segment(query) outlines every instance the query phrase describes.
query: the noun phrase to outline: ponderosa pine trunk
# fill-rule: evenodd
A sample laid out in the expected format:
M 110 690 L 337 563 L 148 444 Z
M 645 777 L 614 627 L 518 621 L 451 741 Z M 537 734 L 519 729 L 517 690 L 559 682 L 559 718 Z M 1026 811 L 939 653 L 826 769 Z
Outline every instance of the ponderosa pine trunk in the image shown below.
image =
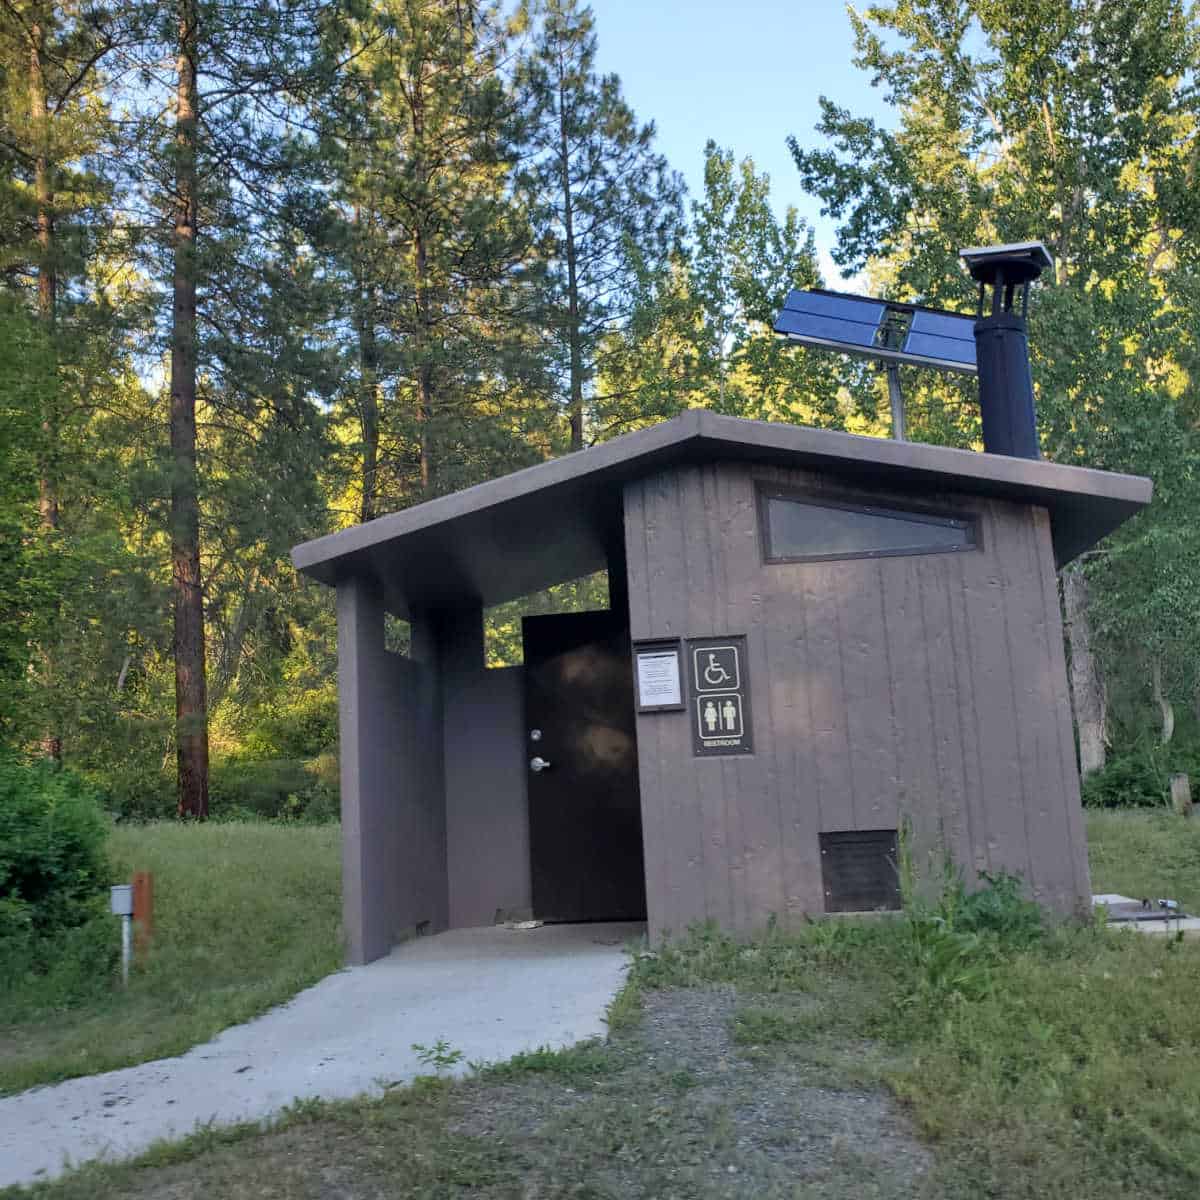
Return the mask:
M 198 218 L 197 159 L 199 125 L 197 69 L 198 47 L 198 15 L 194 0 L 179 0 L 175 142 L 175 173 L 170 413 L 170 436 L 173 467 L 171 483 L 171 547 L 174 612 L 173 645 L 176 683 L 177 807 L 179 817 L 205 818 L 208 811 L 208 740 L 204 617 L 200 557 L 199 510 L 196 449 L 197 337 L 196 314 L 197 279 L 196 244 Z
M 417 370 L 417 413 L 419 432 L 419 472 L 423 496 L 432 495 L 435 471 L 431 429 L 435 406 L 433 366 L 430 360 L 434 344 L 434 328 L 430 287 L 427 237 L 424 225 L 426 207 L 430 204 L 428 167 L 426 162 L 424 94 L 419 75 L 412 82 L 410 105 L 412 118 L 417 209 L 414 224 L 413 249 L 414 280 L 421 358 Z
M 1087 580 L 1080 566 L 1075 565 L 1062 572 L 1065 623 L 1070 651 L 1070 683 L 1079 747 L 1081 776 L 1085 778 L 1104 767 L 1106 759 L 1107 737 L 1107 698 L 1103 680 L 1093 652 Z
M 428 266 L 426 242 L 422 229 L 418 228 L 414 240 L 414 253 L 419 320 L 422 332 L 422 342 L 426 358 L 417 369 L 420 485 L 424 496 L 432 495 L 434 475 L 431 426 L 434 410 L 433 368 L 427 357 L 432 347 L 432 325 L 430 300 L 428 292 Z
M 37 269 L 38 280 L 37 299 L 38 317 L 51 355 L 55 352 L 55 330 L 57 315 L 57 271 L 53 206 L 54 194 L 50 115 L 45 87 L 45 27 L 39 16 L 29 24 L 29 112 L 35 147 L 34 170 L 34 197 L 36 209 Z M 60 527 L 58 477 L 58 421 L 56 388 L 52 387 L 43 391 L 41 422 L 42 444 L 39 465 L 39 521 L 44 532 L 51 533 Z M 63 750 L 61 732 L 52 724 L 40 740 L 43 754 L 56 763 L 61 763 Z M 53 656 L 48 650 L 43 654 L 45 678 L 48 688 L 52 689 L 54 678 Z
M 359 357 L 359 403 L 362 444 L 360 477 L 361 481 L 360 522 L 370 521 L 377 515 L 379 431 L 379 408 L 377 386 L 377 353 L 375 327 L 375 295 L 373 285 L 367 282 L 367 265 L 360 262 L 356 284 L 356 317 Z M 363 218 L 361 208 L 355 208 L 355 221 L 361 240 Z
M 569 412 L 570 434 L 570 451 L 583 449 L 583 362 L 578 279 L 578 249 L 575 238 L 573 202 L 567 115 L 565 82 L 560 74 L 559 86 L 560 182 L 563 201 L 565 255 L 568 274 L 568 332 L 570 388 Z

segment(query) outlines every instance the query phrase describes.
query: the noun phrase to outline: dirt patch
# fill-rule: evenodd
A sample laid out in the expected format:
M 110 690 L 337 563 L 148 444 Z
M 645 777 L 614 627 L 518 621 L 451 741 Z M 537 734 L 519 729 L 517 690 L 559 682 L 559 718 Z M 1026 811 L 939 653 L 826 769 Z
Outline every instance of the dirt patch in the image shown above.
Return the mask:
M 469 1108 L 452 1125 L 453 1131 L 480 1136 L 515 1153 L 522 1163 L 522 1197 L 692 1197 L 714 1200 L 805 1196 L 889 1200 L 918 1195 L 932 1160 L 892 1100 L 879 1088 L 829 1086 L 830 1059 L 837 1057 L 837 1045 L 754 1047 L 734 1043 L 735 1015 L 747 1001 L 730 988 L 651 992 L 645 996 L 641 1025 L 610 1043 L 617 1069 L 582 1086 L 566 1087 L 541 1079 L 500 1087 L 471 1087 L 459 1097 Z M 776 996 L 754 1001 L 757 1011 L 778 1012 L 784 1019 L 820 1006 L 809 996 Z M 846 1054 L 858 1060 L 864 1048 L 858 1042 L 846 1044 Z
M 715 1161 L 709 1163 L 707 1194 L 734 1197 L 793 1195 L 797 1183 L 804 1183 L 806 1195 L 897 1197 L 916 1195 L 933 1160 L 891 1098 L 879 1089 L 813 1086 L 814 1079 L 828 1074 L 827 1060 L 839 1048 L 827 1042 L 817 1046 L 795 1046 L 764 1053 L 734 1045 L 731 1032 L 737 1010 L 745 1003 L 732 989 L 690 990 L 648 994 L 640 1033 L 648 1063 L 669 1074 L 687 1072 L 698 1081 L 678 1102 L 696 1124 L 728 1130 Z M 820 1008 L 810 996 L 776 996 L 755 1000 L 756 1009 L 779 1012 L 785 1019 Z M 849 1055 L 861 1055 L 862 1044 L 845 1045 Z M 808 1061 L 805 1050 L 817 1049 L 816 1061 Z

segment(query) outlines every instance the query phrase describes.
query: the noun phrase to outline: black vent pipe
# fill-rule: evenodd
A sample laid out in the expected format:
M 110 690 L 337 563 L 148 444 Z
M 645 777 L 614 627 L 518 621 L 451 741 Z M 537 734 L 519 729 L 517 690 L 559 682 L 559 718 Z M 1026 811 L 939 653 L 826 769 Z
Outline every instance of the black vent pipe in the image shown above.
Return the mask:
M 1029 286 L 1052 261 L 1041 243 L 969 249 L 960 252 L 974 278 L 979 282 L 979 312 L 974 329 L 984 450 L 989 453 L 1032 459 L 1040 458 L 1026 322 Z M 990 311 L 985 313 L 985 290 L 991 288 Z M 1014 303 L 1020 297 L 1019 312 Z

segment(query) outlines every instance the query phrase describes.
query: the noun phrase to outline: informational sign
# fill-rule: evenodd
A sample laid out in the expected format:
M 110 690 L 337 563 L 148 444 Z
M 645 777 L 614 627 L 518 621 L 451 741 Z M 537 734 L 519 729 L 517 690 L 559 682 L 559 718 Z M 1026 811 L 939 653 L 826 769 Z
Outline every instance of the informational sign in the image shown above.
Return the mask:
M 690 686 L 689 699 L 692 714 L 694 754 L 703 755 L 752 754 L 753 746 L 744 636 L 735 635 L 721 638 L 691 639 L 688 644 Z
M 679 711 L 685 708 L 683 690 L 679 641 L 638 643 L 635 649 L 635 674 L 638 697 L 638 709 L 643 712 L 662 711 Z

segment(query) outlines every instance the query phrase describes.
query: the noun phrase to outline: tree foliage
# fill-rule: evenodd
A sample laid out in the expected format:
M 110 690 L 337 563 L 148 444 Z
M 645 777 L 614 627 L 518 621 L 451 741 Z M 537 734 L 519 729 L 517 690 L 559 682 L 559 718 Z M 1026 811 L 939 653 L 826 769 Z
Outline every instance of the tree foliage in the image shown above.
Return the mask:
M 298 763 L 333 749 L 335 625 L 330 595 L 296 577 L 287 555 L 295 543 L 695 408 L 886 434 L 887 391 L 876 367 L 790 347 L 770 331 L 788 288 L 820 285 L 812 234 L 795 212 L 772 204 L 769 180 L 733 147 L 705 146 L 703 186 L 689 204 L 648 120 L 597 66 L 597 20 L 579 0 L 535 0 L 516 8 L 466 0 L 273 0 L 269 3 L 3 0 L 0 10 L 0 742 L 52 756 L 103 781 L 126 813 L 160 811 L 184 743 L 185 810 L 199 812 L 199 738 L 210 739 L 225 804 L 234 779 L 294 779 Z M 895 125 L 872 123 L 825 99 L 815 145 L 792 145 L 802 179 L 840 224 L 836 261 L 886 295 L 969 309 L 974 295 L 955 258 L 962 244 L 1043 237 L 1056 256 L 1056 275 L 1037 290 L 1032 335 L 1045 455 L 1059 461 L 1153 474 L 1157 504 L 1088 559 L 1090 607 L 1115 701 L 1190 698 L 1200 682 L 1200 545 L 1196 459 L 1199 271 L 1195 16 L 1174 0 L 903 0 L 852 12 L 858 60 L 895 106 Z M 918 372 L 905 380 L 912 436 L 958 446 L 978 443 L 978 415 L 971 387 Z M 587 579 L 489 614 L 493 660 L 517 658 L 521 610 L 602 604 L 603 579 Z M 250 757 L 279 758 L 287 769 L 239 767 Z
M 895 129 L 858 117 L 824 97 L 818 149 L 790 143 L 803 180 L 841 223 L 835 258 L 846 270 L 864 270 L 885 293 L 969 310 L 971 285 L 954 261 L 961 246 L 1041 239 L 1055 256 L 1055 274 L 1037 287 L 1031 321 L 1031 343 L 1043 452 L 1056 461 L 1152 475 L 1157 502 L 1090 559 L 1094 619 L 1106 638 L 1111 669 L 1147 682 L 1156 661 L 1175 695 L 1189 696 L 1200 681 L 1200 596 L 1196 426 L 1200 411 L 1194 319 L 1200 232 L 1195 182 L 1198 161 L 1195 16 L 1175 0 L 1130 5 L 1114 0 L 1026 0 L 998 3 L 958 0 L 907 0 L 852 13 L 859 67 L 869 72 L 897 112 Z M 978 431 L 971 397 L 934 382 L 913 395 L 917 424 L 933 440 L 974 442 Z

